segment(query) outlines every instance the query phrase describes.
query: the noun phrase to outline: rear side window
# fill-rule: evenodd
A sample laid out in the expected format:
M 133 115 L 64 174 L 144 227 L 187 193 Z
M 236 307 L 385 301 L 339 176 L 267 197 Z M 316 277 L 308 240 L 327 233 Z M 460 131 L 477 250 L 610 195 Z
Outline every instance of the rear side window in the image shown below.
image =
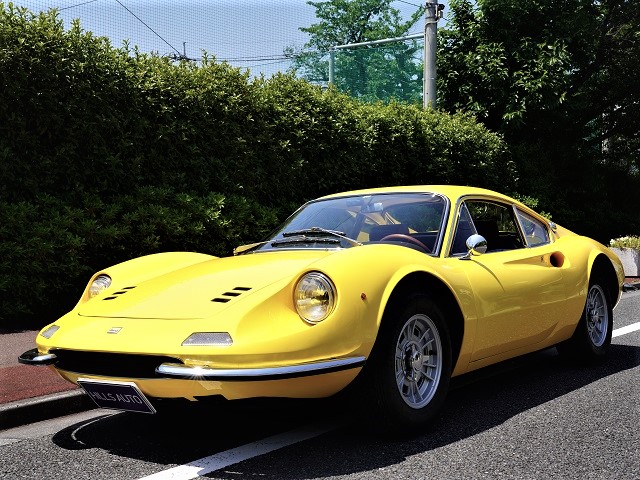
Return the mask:
M 518 218 L 522 227 L 528 247 L 533 247 L 550 243 L 550 239 L 548 230 L 545 224 L 537 219 L 519 210 L 516 210 Z

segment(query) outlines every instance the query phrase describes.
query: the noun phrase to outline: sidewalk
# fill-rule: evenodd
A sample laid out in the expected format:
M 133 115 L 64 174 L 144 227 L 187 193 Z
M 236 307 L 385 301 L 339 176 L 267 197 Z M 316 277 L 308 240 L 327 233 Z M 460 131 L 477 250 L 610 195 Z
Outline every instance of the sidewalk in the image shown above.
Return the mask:
M 18 356 L 22 353 L 35 347 L 36 330 L 14 333 L 0 333 L 0 430 L 22 425 L 59 416 L 86 410 L 95 406 L 80 388 L 64 380 L 50 368 L 45 366 L 31 366 L 18 364 Z
M 38 331 L 29 331 L 13 333 L 5 333 L 0 330 L 0 430 L 6 429 L 51 418 L 75 413 L 96 407 L 82 389 L 64 380 L 51 367 L 20 365 L 17 359 L 19 355 L 35 347 L 35 341 Z M 640 278 L 627 278 L 625 284 L 625 291 L 640 289 Z

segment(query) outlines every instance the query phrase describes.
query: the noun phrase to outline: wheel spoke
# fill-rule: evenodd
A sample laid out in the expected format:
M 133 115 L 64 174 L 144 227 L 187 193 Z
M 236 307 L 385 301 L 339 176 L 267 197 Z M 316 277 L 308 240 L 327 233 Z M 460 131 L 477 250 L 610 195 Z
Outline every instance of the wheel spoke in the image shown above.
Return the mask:
M 585 316 L 587 332 L 589 338 L 592 344 L 597 347 L 602 346 L 606 340 L 608 331 L 609 316 L 606 298 L 603 290 L 599 285 L 595 284 L 590 287 L 587 301 L 587 305 L 585 309 Z
M 429 403 L 437 390 L 442 369 L 442 360 L 441 356 L 442 348 L 438 330 L 430 318 L 422 314 L 417 314 L 409 319 L 399 333 L 396 345 L 395 360 L 395 378 L 398 389 L 404 400 L 410 407 L 418 409 Z
M 396 383 L 399 389 L 402 389 L 402 387 L 405 382 L 405 374 L 403 370 L 401 369 L 396 368 Z
M 412 381 L 410 386 L 411 392 L 411 397 L 414 402 L 415 403 L 419 402 L 420 398 L 420 392 L 418 389 L 417 383 Z

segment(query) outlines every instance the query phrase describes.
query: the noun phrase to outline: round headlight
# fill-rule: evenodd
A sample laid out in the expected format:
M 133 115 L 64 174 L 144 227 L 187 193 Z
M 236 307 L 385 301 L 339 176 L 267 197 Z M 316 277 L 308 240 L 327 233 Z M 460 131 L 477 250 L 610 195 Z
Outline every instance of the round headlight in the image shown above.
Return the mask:
M 103 291 L 107 289 L 111 284 L 111 278 L 107 275 L 102 274 L 97 276 L 91 284 L 89 288 L 88 295 L 90 299 L 98 295 Z
M 329 278 L 318 272 L 310 272 L 303 276 L 297 283 L 294 294 L 294 302 L 298 313 L 302 319 L 309 323 L 314 324 L 321 322 L 331 313 L 335 303 L 335 289 Z

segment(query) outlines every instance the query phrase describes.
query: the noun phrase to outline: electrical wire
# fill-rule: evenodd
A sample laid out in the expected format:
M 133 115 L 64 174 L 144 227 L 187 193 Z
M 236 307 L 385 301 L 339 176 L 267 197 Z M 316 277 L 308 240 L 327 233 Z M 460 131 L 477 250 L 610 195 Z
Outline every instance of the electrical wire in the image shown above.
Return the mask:
M 220 61 L 234 62 L 271 61 L 276 61 L 287 60 L 300 55 L 300 54 L 287 55 L 277 54 L 278 55 L 264 56 L 255 56 L 239 57 L 219 58 Z
M 58 7 L 57 10 L 60 11 L 66 10 L 74 8 L 99 1 L 100 0 L 90 0 L 77 4 L 65 7 Z
M 177 57 L 189 60 L 193 60 L 195 59 L 187 58 L 182 54 L 172 45 L 152 28 L 133 12 L 128 8 L 119 0 L 114 0 L 130 14 L 134 17 L 155 35 L 177 53 Z M 57 8 L 58 11 L 66 10 L 93 3 L 100 0 L 89 0 L 84 2 L 69 6 Z
M 282 60 L 271 62 L 258 64 L 254 64 L 248 65 L 244 68 L 250 68 L 268 66 L 284 63 L 292 59 L 284 59 L 286 60 Z
M 284 54 L 271 55 L 222 58 L 217 58 L 218 61 L 243 63 L 248 62 L 269 62 L 267 63 L 253 64 L 248 67 L 255 67 L 266 66 L 290 61 L 300 56 L 312 53 L 318 54 L 321 52 L 301 52 L 297 53 L 282 55 Z M 119 0 L 115 0 L 118 4 L 141 23 L 176 53 L 167 56 L 175 60 L 201 61 L 202 59 L 191 58 L 187 57 L 183 54 L 152 28 Z M 101 0 L 88 0 L 77 4 L 65 7 L 58 8 L 58 11 L 66 10 L 97 2 Z M 419 8 L 422 6 L 405 0 L 393 0 L 395 1 Z
M 395 1 L 409 5 L 419 8 L 423 7 L 421 6 L 423 5 L 418 5 L 407 1 L 405 0 L 395 0 Z
M 147 28 L 178 54 L 178 56 L 182 57 L 183 55 L 174 47 L 166 40 L 159 34 L 148 25 L 134 13 L 130 10 L 119 0 L 114 0 L 120 5 L 128 12 L 132 15 L 139 21 Z

